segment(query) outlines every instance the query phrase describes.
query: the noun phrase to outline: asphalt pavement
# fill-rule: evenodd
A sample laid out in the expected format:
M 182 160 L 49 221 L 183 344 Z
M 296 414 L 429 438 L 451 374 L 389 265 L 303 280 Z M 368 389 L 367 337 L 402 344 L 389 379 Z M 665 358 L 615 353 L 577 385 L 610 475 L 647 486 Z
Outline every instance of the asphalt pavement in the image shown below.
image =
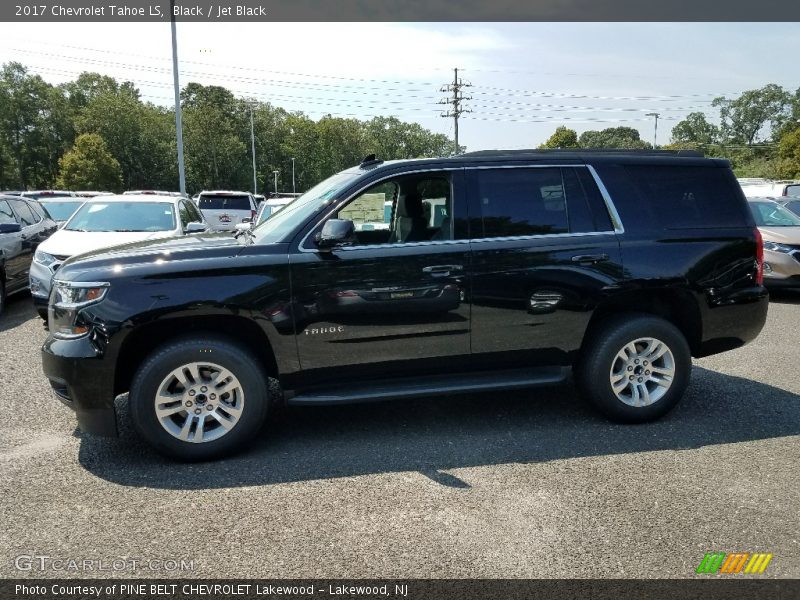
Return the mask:
M 268 424 L 261 439 L 245 454 L 220 462 L 190 465 L 171 462 L 150 451 L 132 431 L 121 399 L 122 433 L 119 439 L 92 438 L 77 431 L 73 413 L 53 399 L 41 370 L 39 349 L 46 335 L 27 295 L 10 298 L 0 328 L 0 577 L 143 577 L 274 578 L 605 577 L 690 578 L 706 552 L 770 552 L 774 557 L 762 577 L 800 577 L 800 293 L 774 297 L 766 328 L 756 342 L 736 351 L 695 361 L 691 386 L 679 407 L 658 423 L 634 426 L 612 425 L 582 403 L 571 386 L 545 390 L 366 405 L 291 409 Z

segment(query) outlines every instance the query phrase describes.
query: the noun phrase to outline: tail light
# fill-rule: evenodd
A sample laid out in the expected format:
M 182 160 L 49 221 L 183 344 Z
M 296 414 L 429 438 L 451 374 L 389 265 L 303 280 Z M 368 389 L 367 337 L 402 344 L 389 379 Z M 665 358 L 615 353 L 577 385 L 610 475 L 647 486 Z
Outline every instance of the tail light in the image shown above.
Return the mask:
M 763 285 L 764 271 L 764 246 L 762 234 L 758 228 L 755 228 L 755 235 L 757 248 L 756 249 L 756 263 L 757 261 L 756 281 L 757 285 Z

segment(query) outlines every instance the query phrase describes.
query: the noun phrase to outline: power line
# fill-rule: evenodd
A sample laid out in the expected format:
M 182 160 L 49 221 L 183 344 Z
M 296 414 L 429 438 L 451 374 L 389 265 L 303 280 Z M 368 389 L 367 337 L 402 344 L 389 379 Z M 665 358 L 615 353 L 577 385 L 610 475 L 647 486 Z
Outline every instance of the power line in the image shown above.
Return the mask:
M 472 84 L 463 82 L 458 76 L 458 68 L 454 68 L 454 79 L 452 84 L 448 84 L 440 88 L 440 92 L 447 93 L 452 92 L 452 97 L 440 100 L 439 104 L 452 106 L 447 111 L 441 114 L 441 117 L 448 118 L 453 118 L 454 132 L 455 155 L 460 154 L 458 120 L 462 114 L 472 112 L 468 109 L 464 108 L 463 102 L 473 99 L 463 95 L 463 90 L 472 86 Z

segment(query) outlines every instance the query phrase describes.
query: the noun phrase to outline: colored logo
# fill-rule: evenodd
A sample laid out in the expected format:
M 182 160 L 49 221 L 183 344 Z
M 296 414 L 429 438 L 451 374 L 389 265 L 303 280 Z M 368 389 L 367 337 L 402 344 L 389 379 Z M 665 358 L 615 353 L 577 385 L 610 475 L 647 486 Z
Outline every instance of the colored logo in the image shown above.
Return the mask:
M 752 553 L 744 552 L 727 554 L 723 552 L 717 552 L 715 553 L 706 553 L 700 564 L 696 569 L 696 573 L 701 574 L 712 574 L 717 573 L 736 574 L 740 573 L 753 574 L 758 574 L 763 573 L 774 555 L 770 553 Z

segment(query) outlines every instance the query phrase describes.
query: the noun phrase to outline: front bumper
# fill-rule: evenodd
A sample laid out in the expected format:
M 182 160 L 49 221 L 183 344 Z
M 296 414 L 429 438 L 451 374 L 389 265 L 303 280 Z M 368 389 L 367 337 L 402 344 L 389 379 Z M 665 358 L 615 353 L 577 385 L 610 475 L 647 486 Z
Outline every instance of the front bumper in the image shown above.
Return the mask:
M 104 359 L 103 353 L 89 336 L 72 340 L 60 340 L 49 336 L 42 349 L 42 360 L 43 370 L 57 399 L 75 411 L 79 427 L 83 432 L 104 436 L 118 436 L 116 416 L 114 406 L 113 378 L 114 374 L 110 361 Z
M 764 256 L 765 267 L 764 272 L 764 283 L 769 287 L 800 287 L 800 251 L 795 251 L 791 253 L 784 253 L 766 250 L 765 249 Z

